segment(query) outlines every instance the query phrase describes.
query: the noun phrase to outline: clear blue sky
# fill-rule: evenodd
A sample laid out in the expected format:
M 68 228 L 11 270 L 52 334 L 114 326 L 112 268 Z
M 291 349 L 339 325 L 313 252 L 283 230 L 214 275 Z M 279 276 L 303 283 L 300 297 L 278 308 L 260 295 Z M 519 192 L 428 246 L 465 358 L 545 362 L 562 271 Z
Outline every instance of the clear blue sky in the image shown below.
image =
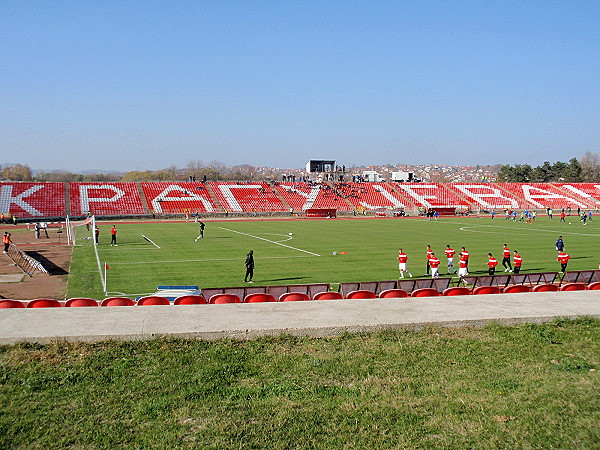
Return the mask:
M 138 170 L 183 167 L 191 160 L 289 168 L 302 167 L 308 159 L 335 159 L 341 164 L 506 164 L 564 161 L 600 149 L 600 1 L 496 1 L 326 1 L 44 1 L 0 0 L 0 163 L 18 162 L 34 168 L 78 170 L 99 169 Z

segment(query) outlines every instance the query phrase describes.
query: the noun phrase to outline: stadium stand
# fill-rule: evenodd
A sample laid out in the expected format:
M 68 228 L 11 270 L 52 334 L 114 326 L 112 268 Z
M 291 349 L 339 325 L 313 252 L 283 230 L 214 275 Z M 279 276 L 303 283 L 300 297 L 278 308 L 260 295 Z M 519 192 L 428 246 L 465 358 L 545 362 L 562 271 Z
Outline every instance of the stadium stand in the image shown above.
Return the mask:
M 183 182 L 100 182 L 47 183 L 1 182 L 0 187 L 0 211 L 10 218 L 11 213 L 20 218 L 48 218 L 86 215 L 88 211 L 98 215 L 138 215 L 154 213 L 171 214 L 220 213 L 224 211 L 240 213 L 277 213 L 315 209 L 327 209 L 343 212 L 350 212 L 358 210 L 377 211 L 393 209 L 415 210 L 433 209 L 450 213 L 482 209 L 540 209 L 553 208 L 557 214 L 561 209 L 587 209 L 600 207 L 600 184 L 588 183 L 422 183 L 361 183 L 327 182 L 319 184 L 300 182 L 267 183 L 263 182 L 215 182 L 205 183 Z
M 405 193 L 408 197 L 412 199 L 412 203 L 418 206 L 426 209 L 445 208 L 461 208 L 465 209 L 471 207 L 470 203 L 463 199 L 455 192 L 449 189 L 444 185 L 440 183 L 395 183 L 393 185 L 397 191 Z
M 254 183 L 211 182 L 209 184 L 223 209 L 234 212 L 281 212 L 289 210 L 279 197 L 268 184 L 259 182 Z
M 141 198 L 136 184 L 127 182 L 103 183 L 94 183 L 72 182 L 69 187 L 69 193 L 70 215 L 77 216 L 85 215 L 89 212 L 95 215 L 140 215 L 145 213 Z
M 549 183 L 498 183 L 497 185 L 513 194 L 517 198 L 522 199 L 518 208 L 536 208 L 540 209 L 551 208 L 557 210 L 570 207 L 575 208 L 585 208 L 589 206 L 585 203 L 574 199 L 572 195 L 561 190 Z
M 204 183 L 181 182 L 176 183 L 172 182 L 143 182 L 141 186 L 148 206 L 148 210 L 160 214 L 185 214 L 186 212 L 191 214 L 200 213 L 212 213 L 220 211 Z
M 523 201 L 508 191 L 504 191 L 494 184 L 479 184 L 457 183 L 452 183 L 445 186 L 463 196 L 472 206 L 479 207 L 486 209 L 516 209 L 525 207 Z
M 554 183 L 562 192 L 567 192 L 575 198 L 587 203 L 591 207 L 597 208 L 600 204 L 600 183 Z
M 9 216 L 12 214 L 19 218 L 39 218 L 62 217 L 66 216 L 65 199 L 65 184 L 48 182 L 43 183 L 21 182 L 2 182 L 0 185 L 0 212 Z

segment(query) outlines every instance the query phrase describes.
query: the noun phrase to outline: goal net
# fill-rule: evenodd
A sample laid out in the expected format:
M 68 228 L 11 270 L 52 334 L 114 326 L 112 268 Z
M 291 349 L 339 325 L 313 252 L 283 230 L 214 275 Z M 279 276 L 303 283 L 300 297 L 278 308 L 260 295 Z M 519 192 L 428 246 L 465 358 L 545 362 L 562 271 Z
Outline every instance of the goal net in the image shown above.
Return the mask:
M 66 220 L 67 241 L 68 245 L 94 245 L 94 231 L 96 224 L 94 215 L 83 220 L 71 220 L 67 215 Z

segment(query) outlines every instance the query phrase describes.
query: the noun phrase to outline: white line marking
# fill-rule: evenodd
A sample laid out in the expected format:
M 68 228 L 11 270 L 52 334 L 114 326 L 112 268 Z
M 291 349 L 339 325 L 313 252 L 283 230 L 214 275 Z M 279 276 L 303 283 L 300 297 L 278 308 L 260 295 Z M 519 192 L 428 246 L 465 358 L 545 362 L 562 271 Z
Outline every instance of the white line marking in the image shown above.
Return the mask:
M 278 245 L 306 253 L 316 256 L 321 256 L 321 255 L 311 252 L 297 248 L 286 245 L 279 242 L 274 241 L 257 236 L 237 231 L 229 229 L 222 227 L 217 227 L 224 230 L 251 237 L 269 242 Z
M 481 224 L 468 224 L 471 226 L 458 228 L 462 231 L 476 232 L 483 233 L 493 233 L 491 232 L 470 230 L 470 228 L 480 227 L 495 228 L 499 228 L 507 230 L 511 230 L 511 232 L 519 231 L 520 232 L 537 232 L 557 234 L 570 235 L 588 236 L 595 237 L 600 236 L 599 234 L 582 233 L 574 231 L 566 230 L 551 230 L 532 227 L 533 228 L 518 228 L 516 229 L 510 226 L 491 225 Z M 459 225 L 465 223 L 458 223 Z
M 144 235 L 142 234 L 141 236 L 146 240 L 151 243 L 155 246 L 160 249 L 160 246 L 159 246 L 150 239 Z

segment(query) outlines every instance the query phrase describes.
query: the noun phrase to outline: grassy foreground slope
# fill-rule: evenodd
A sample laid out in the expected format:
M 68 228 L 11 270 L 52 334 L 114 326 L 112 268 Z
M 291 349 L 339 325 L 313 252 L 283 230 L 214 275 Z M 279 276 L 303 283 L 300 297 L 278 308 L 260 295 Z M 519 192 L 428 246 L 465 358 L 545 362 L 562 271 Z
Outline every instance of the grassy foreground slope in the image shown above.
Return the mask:
M 119 447 L 148 448 L 384 448 L 598 448 L 600 425 L 598 366 L 600 358 L 600 320 L 582 318 L 539 325 L 505 326 L 491 325 L 481 329 L 428 329 L 421 332 L 391 331 L 317 339 L 288 337 L 266 338 L 249 341 L 197 341 L 160 339 L 142 342 L 70 343 L 0 347 L 0 448 L 110 448 Z
M 394 279 L 398 277 L 396 256 L 400 246 L 409 256 L 409 269 L 416 277 L 425 274 L 425 248 L 429 243 L 442 261 L 441 274 L 446 272 L 443 249 L 449 244 L 458 251 L 465 245 L 471 254 L 470 273 L 486 272 L 487 253 L 492 252 L 500 261 L 502 244 L 507 243 L 512 250 L 517 249 L 524 259 L 523 272 L 555 271 L 559 269 L 553 242 L 562 234 L 570 257 L 569 270 L 597 269 L 600 262 L 600 234 L 594 221 L 583 227 L 577 220 L 571 224 L 543 218 L 531 224 L 489 218 L 463 217 L 430 221 L 422 219 L 375 219 L 219 221 L 206 221 L 205 239 L 194 242 L 199 233 L 198 225 L 192 222 L 118 223 L 118 247 L 109 246 L 111 222 L 100 223 L 101 235 L 97 261 L 93 246 L 75 247 L 68 289 L 68 296 L 89 296 L 100 300 L 104 295 L 99 275 L 106 262 L 110 268 L 107 272 L 107 288 L 109 292 L 130 295 L 138 295 L 154 292 L 158 285 L 198 285 L 202 287 L 241 286 L 244 275 L 244 257 L 250 249 L 254 250 L 256 263 L 255 283 L 268 285 L 328 282 L 332 283 Z M 155 245 L 143 239 L 142 235 L 148 237 Z

